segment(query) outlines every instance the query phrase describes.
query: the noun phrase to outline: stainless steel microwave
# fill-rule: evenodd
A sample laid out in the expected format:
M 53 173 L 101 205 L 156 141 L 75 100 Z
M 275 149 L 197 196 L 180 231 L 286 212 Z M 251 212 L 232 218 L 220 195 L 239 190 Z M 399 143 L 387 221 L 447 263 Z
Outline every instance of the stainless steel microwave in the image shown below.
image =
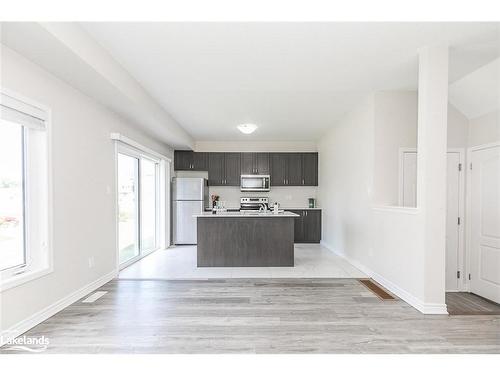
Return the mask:
M 243 191 L 270 191 L 270 175 L 241 175 L 241 181 L 240 190 Z

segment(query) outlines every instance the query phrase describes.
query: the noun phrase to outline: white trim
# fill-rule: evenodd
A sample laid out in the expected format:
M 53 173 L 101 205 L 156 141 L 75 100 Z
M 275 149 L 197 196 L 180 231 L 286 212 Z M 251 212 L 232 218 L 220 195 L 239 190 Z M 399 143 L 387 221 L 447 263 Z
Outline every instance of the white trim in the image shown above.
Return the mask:
M 86 285 L 74 292 L 59 300 L 11 327 L 1 332 L 0 337 L 0 347 L 8 341 L 22 334 L 51 317 L 65 308 L 81 299 L 115 278 L 117 274 L 115 270 Z
M 476 151 L 500 146 L 500 141 L 496 141 L 498 142 L 493 142 L 485 144 L 474 146 L 468 148 L 468 151 Z
M 39 269 L 32 270 L 28 270 L 25 272 L 7 278 L 0 283 L 0 293 L 5 291 L 16 287 L 33 280 L 40 278 L 49 274 L 53 272 L 53 267 L 52 265 Z
M 110 138 L 113 140 L 121 142 L 134 148 L 140 151 L 151 155 L 157 158 L 169 161 L 169 162 L 173 161 L 171 159 L 135 141 L 119 133 L 111 133 Z
M 407 291 L 401 288 L 392 282 L 388 280 L 379 274 L 373 271 L 356 260 L 349 257 L 344 253 L 337 251 L 322 240 L 320 244 L 337 255 L 343 258 L 368 276 L 413 307 L 424 314 L 443 314 L 448 315 L 446 304 L 425 303 Z
M 461 223 L 458 228 L 459 232 L 458 255 L 458 269 L 461 273 L 458 284 L 458 291 L 466 291 L 466 272 L 465 265 L 466 267 L 465 254 L 466 253 L 465 246 L 465 237 L 467 221 L 465 209 L 466 201 L 465 183 L 466 179 L 466 167 L 465 150 L 462 148 L 449 148 L 448 153 L 459 153 L 459 163 L 463 166 L 459 174 L 459 216 L 461 219 Z
M 410 214 L 414 215 L 419 213 L 419 209 L 414 207 L 393 206 L 372 206 L 372 210 L 377 211 L 390 213 L 405 214 Z

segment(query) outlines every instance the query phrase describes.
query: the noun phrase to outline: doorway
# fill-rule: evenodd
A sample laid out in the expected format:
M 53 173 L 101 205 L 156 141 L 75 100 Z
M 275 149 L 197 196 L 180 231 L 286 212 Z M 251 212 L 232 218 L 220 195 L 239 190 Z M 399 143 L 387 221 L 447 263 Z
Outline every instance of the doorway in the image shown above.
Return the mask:
M 453 292 L 465 290 L 464 253 L 464 226 L 464 178 L 463 174 L 464 154 L 463 150 L 459 149 L 450 149 L 447 154 L 447 198 L 446 221 L 446 257 L 445 286 L 447 292 Z M 400 162 L 399 183 L 399 205 L 407 207 L 417 207 L 416 182 L 417 184 L 417 153 L 415 148 L 401 148 L 399 158 Z

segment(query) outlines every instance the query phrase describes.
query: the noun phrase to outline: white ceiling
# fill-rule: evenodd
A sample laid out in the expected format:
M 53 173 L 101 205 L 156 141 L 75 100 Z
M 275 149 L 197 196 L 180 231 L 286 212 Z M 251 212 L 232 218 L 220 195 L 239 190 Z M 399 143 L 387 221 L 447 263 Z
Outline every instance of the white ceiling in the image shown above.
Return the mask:
M 451 103 L 461 111 L 464 115 L 470 119 L 476 118 L 499 109 L 500 107 L 500 59 L 497 59 L 492 62 L 480 68 L 451 84 L 449 90 L 449 98 Z
M 115 58 L 177 121 L 196 141 L 211 140 L 317 140 L 336 119 L 351 108 L 361 98 L 370 92 L 380 90 L 417 89 L 417 50 L 429 44 L 444 43 L 450 44 L 450 83 L 500 56 L 499 37 L 499 23 L 485 23 L 107 23 L 81 23 L 83 28 Z M 261 127 L 250 136 L 239 134 L 235 126 L 251 121 Z

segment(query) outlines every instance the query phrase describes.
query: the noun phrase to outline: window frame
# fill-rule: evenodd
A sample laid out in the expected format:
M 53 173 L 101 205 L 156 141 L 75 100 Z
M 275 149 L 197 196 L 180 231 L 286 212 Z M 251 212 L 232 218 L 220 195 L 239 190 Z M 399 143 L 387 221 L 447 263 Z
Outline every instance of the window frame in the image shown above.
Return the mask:
M 49 274 L 53 272 L 52 225 L 52 204 L 53 200 L 52 193 L 52 181 L 51 138 L 52 125 L 51 120 L 51 109 L 44 105 L 4 87 L 0 87 L 0 94 L 9 96 L 24 105 L 21 113 L 38 118 L 40 113 L 44 113 L 44 130 L 35 130 L 24 124 L 18 123 L 23 128 L 23 199 L 24 251 L 25 261 L 23 265 L 19 265 L 0 271 L 0 292 L 16 287 Z M 31 182 L 32 171 L 37 171 L 39 177 L 43 175 L 40 185 L 35 182 Z M 30 235 L 32 226 L 39 228 L 34 236 Z M 39 219 L 45 221 L 45 225 L 38 225 L 33 222 Z M 35 149 L 40 149 L 44 152 L 38 155 Z M 37 137 L 33 132 L 44 132 Z M 41 240 L 35 247 L 34 240 Z M 31 204 L 35 199 L 38 204 Z M 37 193 L 41 199 L 36 198 Z M 29 112 L 32 107 L 34 112 Z M 37 157 L 33 157 L 36 153 Z

